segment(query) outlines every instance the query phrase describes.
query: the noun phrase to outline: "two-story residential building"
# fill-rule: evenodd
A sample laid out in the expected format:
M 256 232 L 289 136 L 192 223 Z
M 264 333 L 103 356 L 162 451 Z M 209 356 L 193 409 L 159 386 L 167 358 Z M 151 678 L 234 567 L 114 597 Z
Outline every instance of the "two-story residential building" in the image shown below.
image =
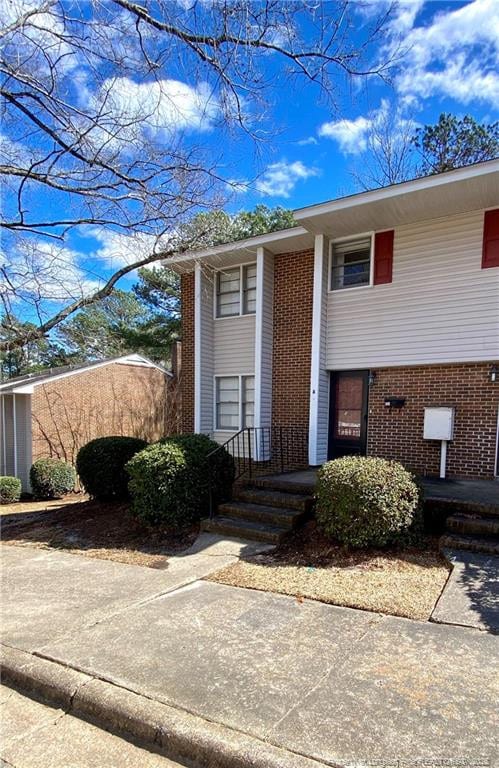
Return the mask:
M 245 427 L 301 427 L 308 431 L 308 462 L 312 467 L 340 454 L 359 453 L 396 459 L 419 474 L 440 475 L 442 444 L 424 433 L 425 408 L 450 408 L 453 419 L 452 439 L 447 444 L 446 471 L 448 477 L 491 478 L 498 475 L 499 348 L 499 161 L 495 160 L 444 173 L 295 210 L 298 227 L 179 256 L 170 265 L 182 274 L 183 364 L 183 430 L 208 433 L 221 443 Z

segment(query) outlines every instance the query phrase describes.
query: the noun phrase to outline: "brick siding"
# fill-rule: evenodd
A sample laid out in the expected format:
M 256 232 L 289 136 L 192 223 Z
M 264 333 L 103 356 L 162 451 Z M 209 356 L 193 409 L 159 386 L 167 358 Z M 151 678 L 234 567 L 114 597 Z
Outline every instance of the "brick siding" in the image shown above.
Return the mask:
M 181 276 L 181 305 L 182 327 L 182 364 L 180 378 L 181 428 L 183 433 L 190 433 L 194 431 L 194 272 Z
M 376 369 L 376 380 L 369 392 L 368 454 L 398 460 L 414 471 L 423 474 L 439 476 L 440 442 L 423 440 L 424 407 L 439 406 L 455 406 L 455 425 L 454 440 L 448 444 L 447 473 L 449 477 L 476 478 L 490 478 L 494 475 L 499 397 L 499 384 L 490 382 L 491 363 L 458 364 Z M 383 404 L 386 396 L 405 397 L 406 403 L 402 409 L 389 409 Z
M 293 253 L 277 255 L 274 262 L 274 309 L 272 421 L 275 426 L 291 426 L 308 427 L 309 419 L 310 379 L 312 326 L 313 282 L 314 256 L 312 250 Z
M 158 369 L 143 366 L 114 363 L 36 386 L 32 398 L 32 444 L 33 460 L 44 457 L 55 457 L 74 463 L 79 448 L 93 438 L 108 435 L 127 435 L 141 437 L 149 441 L 157 440 L 176 429 L 176 410 L 174 386 L 167 375 Z

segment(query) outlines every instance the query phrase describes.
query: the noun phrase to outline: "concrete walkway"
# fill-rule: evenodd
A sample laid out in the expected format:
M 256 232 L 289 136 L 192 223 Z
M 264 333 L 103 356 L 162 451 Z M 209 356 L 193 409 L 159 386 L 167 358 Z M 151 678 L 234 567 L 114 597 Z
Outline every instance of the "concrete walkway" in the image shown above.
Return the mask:
M 490 633 L 454 626 L 417 622 L 195 580 L 202 569 L 188 579 L 186 574 L 163 572 L 60 553 L 43 553 L 25 548 L 3 547 L 4 573 L 2 642 L 6 645 L 7 677 L 28 680 L 30 675 L 56 688 L 64 673 L 72 675 L 72 686 L 59 683 L 68 700 L 96 714 L 100 703 L 107 713 L 114 702 L 120 727 L 140 727 L 138 712 L 148 712 L 148 731 L 168 750 L 191 742 L 204 746 L 197 765 L 224 766 L 270 766 L 365 765 L 380 762 L 446 761 L 445 766 L 497 764 L 499 638 Z
M 467 626 L 499 633 L 499 557 L 495 556 L 461 550 L 445 550 L 445 555 L 453 567 L 447 583 L 431 617 L 432 621 L 457 625 Z

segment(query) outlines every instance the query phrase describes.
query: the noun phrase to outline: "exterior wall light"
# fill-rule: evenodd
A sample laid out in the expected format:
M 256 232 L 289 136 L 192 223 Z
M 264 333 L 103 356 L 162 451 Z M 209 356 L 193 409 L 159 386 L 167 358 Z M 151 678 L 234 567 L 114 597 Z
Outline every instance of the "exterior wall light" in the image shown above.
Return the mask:
M 376 378 L 376 374 L 375 371 L 369 371 L 368 379 L 368 383 L 369 387 L 372 387 L 375 383 Z
M 499 381 L 499 366 L 495 364 L 491 366 L 490 373 L 490 381 L 494 383 L 495 383 Z

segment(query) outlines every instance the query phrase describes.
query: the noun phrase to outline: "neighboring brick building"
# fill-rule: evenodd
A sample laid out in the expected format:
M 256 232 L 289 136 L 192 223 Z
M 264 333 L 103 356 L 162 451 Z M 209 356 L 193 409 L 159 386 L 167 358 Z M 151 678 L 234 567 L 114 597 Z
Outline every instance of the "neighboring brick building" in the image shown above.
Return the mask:
M 0 446 L 0 474 L 16 475 L 22 479 L 24 489 L 29 490 L 29 470 L 32 462 L 43 457 L 59 458 L 74 464 L 79 448 L 93 438 L 110 435 L 136 436 L 152 441 L 177 430 L 175 381 L 172 375 L 164 369 L 139 355 L 128 356 L 72 368 L 53 369 L 49 372 L 13 379 L 0 386 L 0 422 L 2 439 Z
M 495 160 L 294 211 L 300 226 L 181 256 L 169 263 L 182 274 L 183 322 L 183 430 L 206 432 L 222 443 L 243 428 L 270 427 L 301 430 L 306 436 L 309 465 L 318 465 L 335 456 L 357 453 L 396 459 L 419 474 L 437 476 L 443 471 L 445 447 L 435 436 L 448 435 L 445 474 L 455 478 L 492 478 L 498 475 L 499 369 L 499 160 Z

